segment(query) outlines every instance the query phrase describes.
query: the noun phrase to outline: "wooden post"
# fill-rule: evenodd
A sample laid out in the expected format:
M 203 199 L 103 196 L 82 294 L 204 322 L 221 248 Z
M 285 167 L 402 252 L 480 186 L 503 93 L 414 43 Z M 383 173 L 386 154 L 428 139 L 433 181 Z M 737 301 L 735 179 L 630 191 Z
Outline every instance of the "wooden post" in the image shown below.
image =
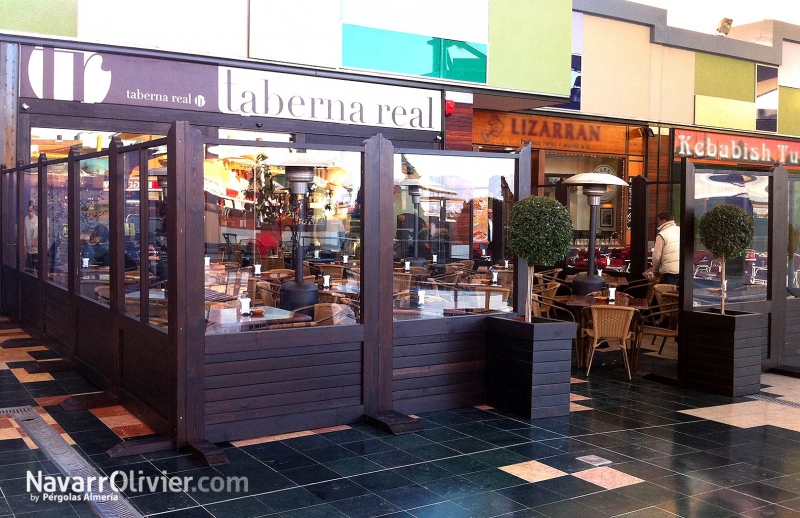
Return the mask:
M 647 268 L 648 238 L 648 228 L 649 188 L 647 179 L 642 176 L 636 176 L 631 181 L 631 211 L 632 215 L 631 222 L 630 263 L 630 278 L 635 279 L 639 279 Z

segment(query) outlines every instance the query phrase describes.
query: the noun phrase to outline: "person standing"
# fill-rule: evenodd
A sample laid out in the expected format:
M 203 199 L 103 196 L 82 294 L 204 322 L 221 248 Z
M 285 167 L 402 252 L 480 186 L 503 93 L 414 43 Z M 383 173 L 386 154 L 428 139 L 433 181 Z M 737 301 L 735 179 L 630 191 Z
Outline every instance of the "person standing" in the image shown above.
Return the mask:
M 26 255 L 26 268 L 36 270 L 38 266 L 38 216 L 36 212 L 36 208 L 34 203 L 31 199 L 28 204 L 28 213 L 24 219 L 24 244 Z
M 675 223 L 673 214 L 667 210 L 657 215 L 657 231 L 652 258 L 653 270 L 661 275 L 661 283 L 679 286 L 680 284 L 679 268 L 680 260 L 680 229 Z

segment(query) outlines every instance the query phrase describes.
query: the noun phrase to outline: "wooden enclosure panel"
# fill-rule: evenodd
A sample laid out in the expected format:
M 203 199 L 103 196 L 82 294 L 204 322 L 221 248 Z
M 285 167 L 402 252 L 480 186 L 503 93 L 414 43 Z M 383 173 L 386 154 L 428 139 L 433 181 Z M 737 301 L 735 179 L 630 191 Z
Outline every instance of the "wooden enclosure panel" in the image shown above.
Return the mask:
M 44 284 L 45 308 L 45 333 L 49 339 L 53 341 L 59 349 L 63 348 L 69 344 L 74 340 L 74 329 L 69 319 L 70 312 L 68 291 L 49 284 Z
M 2 265 L 2 281 L 0 284 L 2 287 L 2 294 L 0 297 L 0 307 L 4 315 L 9 316 L 16 316 L 19 309 L 18 304 L 18 283 L 19 273 L 13 268 L 6 265 Z
M 786 299 L 786 328 L 785 351 L 781 363 L 784 365 L 795 367 L 800 367 L 800 299 Z
M 112 317 L 108 308 L 94 302 L 76 297 L 73 302 L 76 306 L 76 326 L 77 334 L 75 348 L 75 359 L 77 371 L 101 390 L 109 388 L 116 366 L 113 359 L 108 350 L 108 345 L 111 341 Z
M 473 315 L 416 321 L 400 321 L 394 323 L 393 372 L 393 388 L 394 410 L 407 414 L 457 408 L 481 404 L 487 400 L 484 381 L 486 366 L 486 315 Z
M 41 303 L 38 279 L 26 274 L 19 274 L 19 284 L 21 296 L 20 299 L 20 317 L 23 322 L 33 327 L 39 328 L 39 312 Z
M 164 430 L 176 405 L 173 375 L 170 371 L 168 334 L 153 328 L 149 328 L 123 318 L 121 322 L 120 341 L 120 388 L 128 398 L 134 398 L 151 410 L 139 415 L 150 427 L 163 433 L 171 434 L 170 430 Z
M 329 426 L 352 423 L 363 414 L 362 395 L 363 358 L 363 326 L 331 326 L 322 333 L 320 328 L 294 329 L 207 336 L 205 363 L 205 406 L 206 438 L 212 442 L 243 439 Z

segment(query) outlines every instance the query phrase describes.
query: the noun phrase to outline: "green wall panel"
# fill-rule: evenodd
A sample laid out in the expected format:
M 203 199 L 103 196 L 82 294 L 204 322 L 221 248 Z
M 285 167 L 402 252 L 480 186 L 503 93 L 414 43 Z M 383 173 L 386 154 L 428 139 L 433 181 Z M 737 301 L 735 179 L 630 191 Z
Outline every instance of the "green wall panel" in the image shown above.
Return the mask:
M 697 52 L 695 62 L 695 94 L 750 102 L 755 102 L 755 66 L 753 62 L 707 54 Z
M 348 24 L 342 24 L 342 66 L 348 67 L 482 83 L 486 83 L 486 44 L 463 42 L 440 38 L 372 28 Z
M 488 83 L 492 87 L 553 94 L 569 95 L 571 86 L 570 75 L 572 20 L 572 0 L 490 0 L 489 30 Z
M 78 0 L 0 0 L 0 29 L 50 35 L 77 37 Z
M 780 86 L 779 91 L 778 122 L 778 133 L 800 136 L 800 89 Z

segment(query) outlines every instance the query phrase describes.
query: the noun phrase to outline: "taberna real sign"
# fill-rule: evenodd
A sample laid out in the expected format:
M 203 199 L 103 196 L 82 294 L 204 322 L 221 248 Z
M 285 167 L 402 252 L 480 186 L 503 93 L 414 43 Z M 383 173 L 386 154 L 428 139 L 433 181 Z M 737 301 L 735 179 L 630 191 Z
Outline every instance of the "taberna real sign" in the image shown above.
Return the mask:
M 163 108 L 343 124 L 349 124 L 412 130 L 441 131 L 441 91 L 251 69 L 157 59 L 125 55 L 33 46 L 22 46 L 20 97 Z

